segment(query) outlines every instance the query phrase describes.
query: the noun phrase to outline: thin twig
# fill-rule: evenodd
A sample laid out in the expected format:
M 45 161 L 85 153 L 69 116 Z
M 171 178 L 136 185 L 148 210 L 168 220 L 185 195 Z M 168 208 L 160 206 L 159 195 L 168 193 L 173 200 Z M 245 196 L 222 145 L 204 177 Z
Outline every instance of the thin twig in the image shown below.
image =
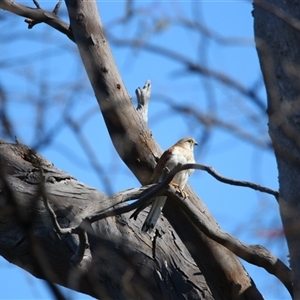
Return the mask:
M 79 244 L 75 253 L 71 258 L 70 261 L 74 266 L 79 264 L 82 261 L 85 254 L 89 249 L 89 246 L 87 234 L 87 225 L 85 220 L 81 222 L 79 226 L 75 228 L 61 228 L 57 220 L 57 218 L 54 211 L 50 205 L 47 196 L 45 188 L 45 179 L 42 168 L 41 170 L 40 168 L 41 176 L 42 180 L 39 186 L 39 191 L 42 196 L 43 201 L 45 206 L 49 213 L 55 229 L 57 233 L 61 235 L 72 234 L 77 234 L 79 238 Z
M 106 194 L 111 194 L 113 189 L 112 186 L 110 179 L 109 181 L 109 177 L 107 174 L 106 169 L 105 171 L 100 163 L 99 164 L 98 156 L 93 149 L 85 135 L 82 131 L 82 126 L 83 124 L 76 121 L 70 116 L 65 114 L 64 119 L 65 121 L 70 127 L 73 131 L 81 145 L 86 154 L 86 155 L 89 159 L 89 163 L 91 166 L 95 171 L 103 185 L 106 189 Z
M 145 186 L 141 188 L 141 192 L 139 196 L 136 193 L 136 191 L 132 191 L 134 192 L 128 194 L 127 199 L 133 200 L 139 198 L 138 200 L 133 203 L 130 204 L 122 207 L 114 208 L 113 209 L 109 211 L 105 210 L 105 211 L 98 212 L 86 218 L 88 221 L 92 223 L 99 220 L 104 218 L 118 215 L 123 214 L 138 208 L 143 207 L 143 209 L 149 205 L 153 200 L 154 197 L 160 195 L 160 194 L 165 186 L 162 181 L 161 183 L 155 185 Z M 134 214 L 129 218 L 135 218 Z M 122 193 L 123 192 L 119 193 L 120 194 L 123 199 Z M 133 193 L 135 196 L 135 198 L 132 197 Z M 121 202 L 124 202 L 124 198 L 123 201 Z
M 237 180 L 227 178 L 219 174 L 215 171 L 213 167 L 203 165 L 199 164 L 195 164 L 194 167 L 190 166 L 190 168 L 193 168 L 203 170 L 207 172 L 219 181 L 228 184 L 238 186 L 246 187 L 265 193 L 272 195 L 278 200 L 279 194 L 279 192 L 275 190 L 250 182 Z M 188 165 L 187 168 L 189 167 Z
M 162 188 L 163 189 L 171 182 L 173 178 L 178 172 L 189 169 L 195 169 L 202 170 L 207 172 L 215 178 L 220 181 L 227 184 L 246 187 L 262 192 L 267 193 L 272 195 L 278 200 L 279 195 L 278 191 L 276 191 L 266 187 L 250 182 L 245 181 L 241 181 L 227 178 L 219 174 L 211 167 L 200 164 L 185 164 L 183 165 L 178 165 L 169 172 L 166 176 L 156 187 L 155 192 L 157 193 L 162 192 Z M 142 204 L 130 217 L 136 219 L 138 214 L 152 202 L 153 202 L 153 199 L 148 199 L 148 196 L 146 201 L 138 202 Z
M 33 0 L 34 3 L 37 9 L 40 9 L 41 8 L 37 0 Z
M 207 77 L 212 78 L 218 82 L 235 90 L 241 94 L 252 100 L 255 105 L 262 111 L 265 112 L 266 109 L 264 101 L 252 90 L 247 88 L 237 81 L 225 74 L 205 67 L 192 61 L 191 59 L 172 50 L 162 47 L 148 43 L 144 43 L 143 41 L 135 39 L 129 40 L 121 39 L 110 36 L 110 41 L 116 45 L 123 46 L 127 46 L 132 48 L 136 48 L 159 54 L 175 61 L 183 64 L 183 65 L 187 71 L 197 73 Z
M 54 14 L 57 15 L 61 6 L 62 0 L 59 0 L 59 1 L 56 5 L 53 11 Z
M 200 164 L 184 164 L 179 167 L 175 170 L 174 169 L 165 177 L 172 176 L 172 179 L 176 173 L 183 170 L 192 169 L 196 169 L 205 171 L 211 175 L 216 179 L 221 182 L 232 185 L 246 187 L 250 188 L 254 190 L 258 191 L 272 195 L 278 200 L 279 194 L 279 192 L 275 190 L 256 184 L 251 182 L 245 181 L 236 180 L 225 177 L 216 172 L 213 167 L 208 166 Z M 177 172 L 173 175 L 173 170 Z

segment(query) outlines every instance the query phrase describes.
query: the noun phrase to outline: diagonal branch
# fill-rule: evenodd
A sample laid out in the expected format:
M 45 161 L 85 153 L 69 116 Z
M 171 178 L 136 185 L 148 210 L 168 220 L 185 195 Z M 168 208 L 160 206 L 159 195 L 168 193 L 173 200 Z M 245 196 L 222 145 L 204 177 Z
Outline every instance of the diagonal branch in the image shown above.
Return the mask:
M 228 184 L 237 186 L 246 187 L 265 193 L 272 195 L 278 200 L 279 194 L 279 192 L 275 190 L 256 184 L 251 182 L 245 181 L 236 180 L 225 177 L 219 174 L 215 171 L 213 167 L 203 165 L 199 164 L 185 164 L 187 165 L 183 165 L 181 170 L 185 170 L 190 168 L 202 170 L 207 172 L 219 181 Z
M 263 246 L 257 245 L 247 245 L 220 228 L 212 225 L 212 224 L 206 214 L 199 212 L 190 201 L 185 201 L 185 199 L 176 193 L 176 189 L 171 185 L 168 185 L 167 191 L 175 205 L 179 205 L 193 223 L 196 226 L 206 235 L 213 240 L 227 248 L 235 254 L 249 263 L 263 268 L 271 274 L 278 278 L 285 286 L 292 296 L 292 272 L 284 263 Z

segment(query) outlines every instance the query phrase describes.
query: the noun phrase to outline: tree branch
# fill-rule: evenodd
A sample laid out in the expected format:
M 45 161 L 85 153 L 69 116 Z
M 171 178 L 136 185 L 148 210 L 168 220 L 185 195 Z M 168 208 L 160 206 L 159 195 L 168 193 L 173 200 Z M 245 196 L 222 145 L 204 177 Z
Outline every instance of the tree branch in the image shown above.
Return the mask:
M 72 234 L 80 230 L 82 238 L 76 256 L 77 263 L 81 262 L 86 246 L 85 231 L 82 224 L 95 222 L 110 216 L 114 216 L 128 212 L 138 207 L 138 209 L 131 217 L 136 218 L 139 212 L 152 202 L 154 196 L 161 195 L 167 195 L 177 202 L 193 223 L 196 226 L 206 235 L 213 240 L 227 248 L 235 254 L 246 261 L 254 265 L 262 267 L 281 281 L 292 295 L 291 270 L 280 260 L 265 248 L 259 245 L 247 245 L 221 229 L 212 226 L 210 221 L 205 214 L 200 212 L 188 201 L 183 196 L 179 195 L 176 189 L 172 185 L 168 185 L 177 172 L 188 169 L 197 169 L 204 170 L 223 182 L 252 188 L 275 195 L 275 191 L 247 182 L 241 182 L 225 178 L 215 172 L 211 167 L 195 164 L 188 164 L 178 166 L 171 170 L 163 181 L 155 185 L 146 186 L 136 189 L 132 189 L 117 193 L 111 197 L 118 202 L 117 205 L 129 200 L 139 198 L 139 200 L 127 206 L 119 208 L 114 208 L 108 211 L 95 212 L 95 214 L 87 216 L 76 229 L 72 228 Z
M 11 0 L 0 0 L 0 9 L 6 10 L 17 15 L 27 18 L 25 21 L 29 24 L 28 27 L 30 30 L 34 25 L 42 22 L 47 24 L 57 30 L 66 35 L 70 40 L 74 41 L 74 37 L 69 24 L 65 23 L 64 21 L 57 17 L 57 13 L 60 6 L 59 3 L 62 1 L 60 0 L 52 12 L 47 11 L 40 8 L 37 3 L 37 8 L 31 8 L 23 5 Z
M 212 78 L 218 82 L 235 90 L 246 97 L 252 100 L 252 101 L 261 111 L 265 112 L 266 107 L 263 100 L 252 90 L 247 88 L 237 81 L 225 74 L 205 67 L 193 62 L 188 58 L 172 50 L 151 44 L 138 40 L 126 40 L 117 38 L 110 36 L 111 41 L 116 45 L 123 46 L 128 46 L 132 48 L 137 48 L 161 55 L 174 60 L 183 64 L 186 70 L 206 76 Z
M 187 165 L 183 165 L 181 170 L 184 170 L 189 168 L 202 170 L 207 172 L 219 181 L 228 184 L 237 186 L 246 187 L 265 193 L 272 195 L 278 200 L 279 194 L 279 192 L 271 189 L 251 182 L 245 181 L 236 180 L 227 178 L 217 173 L 212 167 L 199 164 L 185 164 Z
M 164 234 L 164 242 L 157 238 L 156 247 L 156 254 L 157 264 L 152 260 L 152 251 L 148 236 L 141 234 L 139 229 L 142 224 L 141 219 L 131 223 L 127 214 L 120 217 L 106 218 L 92 224 L 82 222 L 86 216 L 90 216 L 96 211 L 101 211 L 117 204 L 115 195 L 108 197 L 102 193 L 81 183 L 64 172 L 55 168 L 52 164 L 31 149 L 21 144 L 13 145 L 1 140 L 0 145 L 0 170 L 4 170 L 8 188 L 15 196 L 15 202 L 12 206 L 11 197 L 1 185 L 0 194 L 1 207 L 0 216 L 0 253 L 4 258 L 28 271 L 37 277 L 49 279 L 49 283 L 56 287 L 55 283 L 86 293 L 96 298 L 125 298 L 129 299 L 146 297 L 150 299 L 177 299 L 182 292 L 199 297 L 206 283 L 203 273 L 198 275 L 199 270 L 188 251 L 175 251 L 179 248 L 185 249 L 184 245 L 175 232 L 168 232 Z M 138 189 L 126 191 L 123 195 L 126 199 L 134 198 L 150 187 L 142 187 L 137 194 Z M 29 237 L 24 231 L 25 227 L 17 214 L 25 218 L 32 229 Z M 60 229 L 53 230 L 55 225 L 47 204 L 42 205 L 48 201 Z M 172 258 L 165 254 L 169 251 L 173 252 Z M 41 178 L 41 168 L 45 179 Z M 205 294 L 212 295 L 209 289 Z M 67 233 L 58 236 L 59 232 Z M 189 281 L 183 280 L 187 276 Z M 164 286 L 164 293 L 160 290 Z M 43 196 L 43 187 L 46 195 Z
M 262 186 L 249 182 L 233 180 L 224 177 L 220 175 L 211 167 L 198 164 L 186 164 L 184 165 L 179 165 L 172 169 L 161 182 L 139 188 L 132 189 L 120 192 L 110 197 L 114 204 L 106 208 L 88 215 L 78 216 L 82 218 L 79 225 L 70 229 L 60 229 L 54 213 L 47 200 L 46 196 L 43 196 L 45 204 L 51 215 L 57 231 L 61 234 L 75 233 L 81 236 L 79 248 L 76 255 L 76 259 L 71 258 L 78 263 L 82 260 L 87 243 L 83 233 L 86 232 L 86 223 L 91 224 L 102 219 L 123 214 L 137 209 L 130 217 L 136 219 L 139 213 L 154 201 L 153 197 L 170 193 L 170 188 L 169 184 L 178 172 L 189 169 L 196 169 L 206 171 L 218 180 L 224 183 L 252 188 L 252 189 L 271 194 L 278 198 L 278 192 Z M 277 274 L 278 270 L 273 266 L 274 256 L 270 254 L 268 250 L 259 246 L 247 246 L 225 232 L 219 229 L 215 230 L 211 225 L 207 225 L 211 222 L 207 220 L 200 226 L 196 224 L 202 232 L 217 242 L 221 244 L 248 262 L 253 261 L 254 265 L 263 266 L 272 274 Z M 262 256 L 255 256 L 256 252 L 262 253 L 263 257 L 270 257 L 271 260 L 259 265 Z M 114 208 L 127 201 L 138 199 L 138 200 L 126 206 Z M 284 269 L 281 262 L 278 262 L 278 269 Z M 238 241 L 247 250 L 243 250 L 236 241 Z M 190 207 L 189 215 L 193 211 L 196 213 L 194 208 Z M 171 193 L 173 198 L 176 190 Z M 224 236 L 229 236 L 229 242 Z M 289 287 L 287 281 L 285 281 L 285 285 Z M 239 254 L 236 253 L 235 249 L 238 249 Z M 261 251 L 256 251 L 258 247 Z M 181 200 L 186 198 L 179 197 Z M 249 258 L 249 254 L 253 255 Z M 213 229 L 208 230 L 209 227 Z
M 271 274 L 278 278 L 285 286 L 291 295 L 293 294 L 292 279 L 292 272 L 283 262 L 262 246 L 258 245 L 247 245 L 229 234 L 218 227 L 212 226 L 210 221 L 207 216 L 196 209 L 190 201 L 187 201 L 182 197 L 176 193 L 176 189 L 171 185 L 169 185 L 166 190 L 174 203 L 174 205 L 179 205 L 195 225 L 207 236 L 225 247 L 244 260 L 254 265 L 262 267 Z

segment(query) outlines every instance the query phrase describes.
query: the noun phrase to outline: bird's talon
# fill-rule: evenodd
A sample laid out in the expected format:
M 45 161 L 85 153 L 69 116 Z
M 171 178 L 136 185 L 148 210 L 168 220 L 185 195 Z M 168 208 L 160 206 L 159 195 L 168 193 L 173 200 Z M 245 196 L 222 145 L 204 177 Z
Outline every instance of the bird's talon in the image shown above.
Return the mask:
M 175 188 L 177 193 L 181 195 L 181 196 L 185 198 L 189 197 L 189 194 L 180 188 L 178 184 L 173 182 L 169 183 Z
M 182 191 L 182 195 L 184 198 L 188 198 L 189 196 L 190 195 L 186 192 L 182 190 L 181 193 Z
M 188 198 L 189 196 L 189 194 L 183 190 L 179 189 L 177 190 L 178 194 L 179 194 L 184 198 Z
M 174 182 L 170 182 L 170 185 L 174 186 L 176 189 L 180 190 L 179 187 L 179 185 L 178 184 Z

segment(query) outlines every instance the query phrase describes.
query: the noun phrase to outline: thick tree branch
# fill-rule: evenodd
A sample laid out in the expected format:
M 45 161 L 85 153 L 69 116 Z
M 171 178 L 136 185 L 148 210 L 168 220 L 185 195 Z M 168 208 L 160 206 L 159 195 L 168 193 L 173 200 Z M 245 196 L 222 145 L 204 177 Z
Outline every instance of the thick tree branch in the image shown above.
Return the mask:
M 187 291 L 190 296 L 195 295 L 200 298 L 201 285 L 206 282 L 203 275 L 197 275 L 198 269 L 190 255 L 185 250 L 176 253 L 177 246 L 184 250 L 184 246 L 175 232 L 165 232 L 163 241 L 158 240 L 156 246 L 156 254 L 158 265 L 152 260 L 152 249 L 148 236 L 139 234 L 142 223 L 141 218 L 132 223 L 127 215 L 121 217 L 107 218 L 89 225 L 89 222 L 82 223 L 83 219 L 97 211 L 107 210 L 111 205 L 116 204 L 114 196 L 108 197 L 100 192 L 81 183 L 62 171 L 55 168 L 37 153 L 22 144 L 13 145 L 0 141 L 0 170 L 5 170 L 5 176 L 9 190 L 15 197 L 14 205 L 1 185 L 0 202 L 1 206 L 0 219 L 0 255 L 30 272 L 40 278 L 46 278 L 52 283 L 54 282 L 91 295 L 97 298 L 127 298 L 146 297 L 150 299 L 162 299 L 161 287 L 168 283 L 168 287 L 164 288 L 166 298 L 178 298 L 180 294 Z M 31 230 L 28 234 L 24 232 L 24 223 L 20 218 L 25 218 L 29 220 Z M 38 244 L 37 253 L 45 262 L 40 262 L 29 248 Z M 130 271 L 131 276 L 129 281 L 123 282 L 124 277 Z M 54 232 L 53 215 L 58 225 Z M 211 291 L 207 290 L 207 298 L 212 300 Z M 172 258 L 167 256 L 168 250 L 173 252 Z M 182 259 L 188 260 L 181 266 Z M 37 217 L 31 218 L 32 212 Z M 50 212 L 47 201 L 52 209 Z M 162 260 L 167 263 L 161 265 Z M 189 282 L 184 280 L 188 276 Z M 160 282 L 159 287 L 156 280 Z
M 195 225 L 205 234 L 209 237 L 227 248 L 241 258 L 250 263 L 264 268 L 264 269 L 278 278 L 285 286 L 291 295 L 293 295 L 292 276 L 291 270 L 278 258 L 265 248 L 259 245 L 247 245 L 229 234 L 218 227 L 212 227 L 210 221 L 205 214 L 197 211 L 190 202 L 176 194 L 176 190 L 170 185 L 167 190 L 175 205 L 180 205 L 183 210 Z
M 138 208 L 130 218 L 136 219 L 139 213 L 153 201 L 153 197 L 160 195 L 165 195 L 169 194 L 170 198 L 178 197 L 180 201 L 186 203 L 185 198 L 177 196 L 177 190 L 168 185 L 176 174 L 182 170 L 191 169 L 206 170 L 217 179 L 225 183 L 248 187 L 277 196 L 278 193 L 267 188 L 248 182 L 242 182 L 226 178 L 218 174 L 210 167 L 197 164 L 186 164 L 177 166 L 169 172 L 163 181 L 155 185 L 145 186 L 138 189 L 132 189 L 120 192 L 112 196 L 116 204 L 106 210 L 97 211 L 90 215 L 86 216 L 78 226 L 67 231 L 59 230 L 61 234 L 72 233 L 76 233 L 84 231 L 86 222 L 91 223 L 98 221 L 105 218 L 129 212 L 136 208 Z M 227 248 L 237 255 L 250 263 L 263 267 L 270 273 L 279 278 L 292 294 L 291 275 L 290 269 L 288 268 L 265 248 L 261 246 L 249 246 L 241 242 L 224 231 L 218 228 L 214 228 L 209 220 L 192 206 L 188 202 L 185 208 L 185 212 L 191 219 L 197 227 L 209 237 Z M 82 260 L 84 253 L 83 249 L 86 247 L 86 240 L 82 239 L 79 246 L 80 250 L 76 257 L 78 263 Z M 129 200 L 133 200 L 139 198 L 139 200 L 127 206 L 114 208 Z
M 147 186 L 137 189 L 132 189 L 115 194 L 112 198 L 117 201 L 117 205 L 133 199 L 139 198 L 139 200 L 127 206 L 99 212 L 96 212 L 92 215 L 86 216 L 79 226 L 68 231 L 74 233 L 80 232 L 83 237 L 85 231 L 83 224 L 87 222 L 92 223 L 111 216 L 114 216 L 131 211 L 137 207 L 140 207 L 131 217 L 136 218 L 139 212 L 151 203 L 151 199 L 158 195 L 167 195 L 180 206 L 183 211 L 190 218 L 194 225 L 210 238 L 224 246 L 241 258 L 250 263 L 261 267 L 278 278 L 285 286 L 292 296 L 292 284 L 291 271 L 284 263 L 265 248 L 259 245 L 247 245 L 221 229 L 217 227 L 212 226 L 211 222 L 204 214 L 200 212 L 188 201 L 184 197 L 180 196 L 175 188 L 171 185 L 168 186 L 175 174 L 180 171 L 191 168 L 203 170 L 207 170 L 215 176 L 215 172 L 205 166 L 194 164 L 186 164 L 175 168 L 167 175 L 166 179 L 158 184 Z M 86 239 L 82 238 L 79 247 L 80 251 L 77 251 L 76 260 L 77 263 L 81 262 L 86 248 Z M 253 187 L 252 183 L 241 182 L 243 186 Z M 270 192 L 268 189 L 259 187 L 260 190 Z M 226 183 L 238 182 L 226 179 Z M 158 233 L 155 233 L 156 240 Z M 223 182 L 225 177 L 221 177 Z M 215 177 L 220 178 L 219 174 Z M 68 233 L 64 230 L 63 234 Z M 153 247 L 157 244 L 154 242 Z M 258 188 L 254 184 L 255 189 Z

